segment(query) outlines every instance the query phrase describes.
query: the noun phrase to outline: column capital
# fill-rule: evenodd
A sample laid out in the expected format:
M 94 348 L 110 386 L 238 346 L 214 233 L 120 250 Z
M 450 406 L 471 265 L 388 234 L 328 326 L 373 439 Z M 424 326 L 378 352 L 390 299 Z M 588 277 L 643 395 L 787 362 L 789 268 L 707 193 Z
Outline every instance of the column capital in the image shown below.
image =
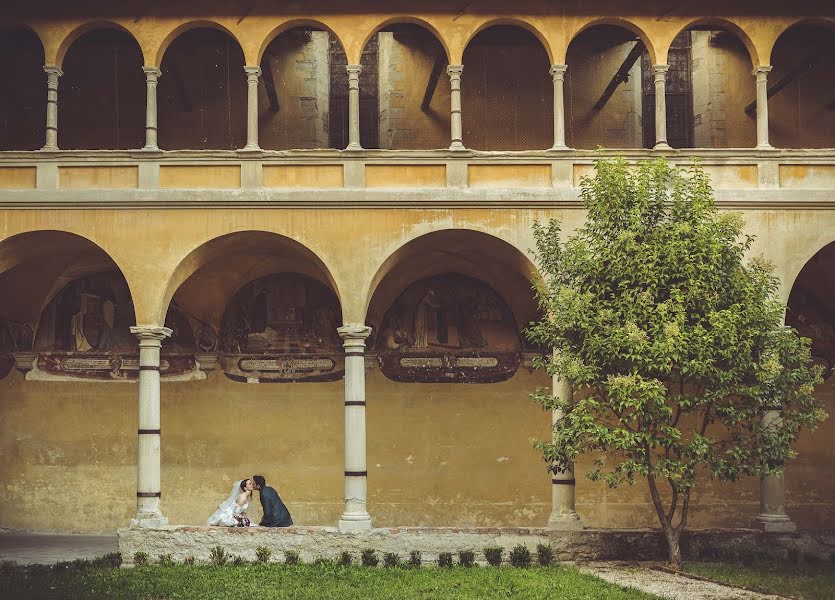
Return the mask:
M 363 69 L 362 65 L 356 65 L 348 64 L 345 68 L 349 75 L 359 76 Z
M 346 348 L 349 344 L 349 342 L 360 342 L 364 347 L 364 342 L 370 335 L 372 331 L 371 327 L 360 324 L 347 324 L 338 328 L 337 331 L 339 335 L 345 342 Z M 355 343 L 351 343 L 352 346 L 359 345 Z
M 551 74 L 554 81 L 558 81 L 563 79 L 569 65 L 563 64 L 552 64 L 549 70 L 550 75 Z
M 146 81 L 151 81 L 155 82 L 160 77 L 162 73 L 159 67 L 153 66 L 143 66 L 142 69 L 146 77 Z
M 131 326 L 130 330 L 132 334 L 138 337 L 140 341 L 151 340 L 155 340 L 161 342 L 166 338 L 170 337 L 173 332 L 172 329 L 165 327 L 145 325 L 138 325 L 136 326 Z
M 61 68 L 56 65 L 43 65 L 43 69 L 46 74 L 55 76 L 60 77 L 64 74 Z
M 464 66 L 462 65 L 447 65 L 447 72 L 450 77 L 460 77 L 462 73 Z
M 252 77 L 256 78 L 256 79 L 262 75 L 262 69 L 258 66 L 243 66 L 244 70 L 248 77 Z
M 766 81 L 769 73 L 771 72 L 773 67 L 769 65 L 760 65 L 753 69 L 752 73 L 757 79 L 757 81 Z
M 666 74 L 670 68 L 668 64 L 655 64 L 657 65 L 653 65 L 653 72 L 656 74 Z

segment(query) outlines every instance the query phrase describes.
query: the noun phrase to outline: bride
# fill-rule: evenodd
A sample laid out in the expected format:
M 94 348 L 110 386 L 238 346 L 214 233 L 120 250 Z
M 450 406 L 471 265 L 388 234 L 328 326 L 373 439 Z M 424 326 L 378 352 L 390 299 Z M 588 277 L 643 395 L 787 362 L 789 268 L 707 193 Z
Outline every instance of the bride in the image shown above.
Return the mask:
M 254 486 L 251 479 L 245 479 L 234 482 L 230 495 L 208 519 L 207 525 L 212 526 L 243 527 L 250 527 L 250 521 L 246 513 L 251 499 Z

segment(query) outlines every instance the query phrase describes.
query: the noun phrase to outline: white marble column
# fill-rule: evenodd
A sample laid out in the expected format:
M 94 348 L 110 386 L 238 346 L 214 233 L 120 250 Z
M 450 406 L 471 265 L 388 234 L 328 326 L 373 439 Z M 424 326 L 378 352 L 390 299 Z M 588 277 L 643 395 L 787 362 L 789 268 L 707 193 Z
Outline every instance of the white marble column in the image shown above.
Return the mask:
M 550 69 L 550 73 L 552 76 L 554 99 L 553 97 L 554 127 L 554 142 L 552 148 L 554 150 L 562 150 L 567 149 L 565 141 L 565 121 L 564 98 L 564 79 L 567 68 L 567 65 L 561 64 L 553 64 Z
M 769 532 L 791 532 L 796 530 L 796 525 L 785 512 L 785 499 L 784 476 L 780 474 L 763 477 L 760 483 L 760 511 L 757 517 L 757 524 L 763 530 Z M 766 411 L 762 418 L 764 426 L 772 425 L 779 425 L 781 421 L 780 408 L 775 406 Z
M 146 77 L 146 143 L 143 150 L 152 151 L 159 151 L 157 133 L 157 86 L 158 80 L 161 75 L 161 71 L 158 67 L 150 66 L 143 66 L 143 71 Z
M 58 150 L 57 138 L 58 132 L 58 93 L 59 79 L 63 74 L 62 70 L 58 67 L 53 65 L 47 65 L 43 67 L 47 75 L 47 96 L 46 119 L 46 128 L 45 143 L 42 150 L 49 151 L 53 151 Z
M 757 149 L 768 149 L 772 148 L 769 142 L 768 92 L 767 81 L 768 75 L 772 68 L 771 66 L 758 66 L 753 73 L 756 78 L 756 112 L 757 134 Z
M 163 515 L 160 508 L 161 491 L 160 470 L 160 350 L 163 340 L 171 335 L 172 329 L 156 326 L 132 326 L 131 331 L 139 340 L 139 397 L 138 408 L 139 418 L 137 472 L 137 513 L 131 521 L 131 527 L 160 527 L 168 524 L 168 520 Z
M 348 73 L 349 93 L 349 143 L 346 150 L 361 150 L 362 148 L 360 141 L 360 102 L 359 77 L 362 70 L 362 65 L 347 65 L 346 69 Z
M 671 149 L 667 142 L 666 80 L 666 76 L 670 66 L 663 64 L 659 64 L 654 66 L 655 102 L 655 125 L 656 141 L 654 149 L 660 150 Z
M 464 150 L 463 139 L 461 92 L 460 93 L 461 80 L 463 65 L 448 65 L 447 72 L 450 78 L 451 92 L 451 150 Z
M 362 530 L 371 528 L 371 518 L 366 508 L 367 492 L 366 430 L 365 373 L 365 361 L 364 357 L 365 341 L 371 332 L 371 328 L 360 324 L 352 324 L 338 328 L 338 332 L 343 341 L 345 356 L 345 510 L 339 522 L 339 529 Z
M 552 474 L 552 510 L 546 527 L 551 530 L 583 530 L 583 524 L 575 509 L 575 491 L 576 485 L 574 476 L 573 467 L 568 470 Z M 553 377 L 553 395 L 563 399 L 571 399 L 573 395 L 573 390 L 570 382 Z M 552 424 L 556 424 L 563 416 L 562 410 L 553 410 L 552 415 Z
M 258 83 L 262 72 L 259 66 L 244 66 L 247 79 L 247 142 L 244 151 L 260 151 L 258 136 Z

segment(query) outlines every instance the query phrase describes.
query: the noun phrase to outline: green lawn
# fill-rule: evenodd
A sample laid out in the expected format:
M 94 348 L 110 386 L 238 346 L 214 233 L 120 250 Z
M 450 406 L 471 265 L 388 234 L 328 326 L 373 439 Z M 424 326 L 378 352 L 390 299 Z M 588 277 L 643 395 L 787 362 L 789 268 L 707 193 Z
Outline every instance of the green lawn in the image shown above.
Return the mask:
M 749 565 L 718 563 L 685 563 L 684 570 L 691 573 L 714 580 L 759 591 L 803 598 L 807 600 L 835 600 L 835 564 L 809 565 L 796 565 L 783 563 L 762 562 Z
M 18 600 L 33 598 L 149 600 L 204 599 L 262 600 L 285 598 L 297 600 L 331 598 L 342 600 L 353 599 L 369 600 L 394 598 L 435 600 L 446 599 L 562 599 L 649 600 L 657 597 L 628 588 L 620 588 L 569 567 L 555 567 L 522 569 L 507 567 L 438 568 L 426 567 L 418 569 L 394 568 L 339 567 L 334 565 L 262 565 L 249 564 L 238 566 L 148 566 L 130 569 L 107 567 L 56 568 L 4 566 L 0 572 L 0 597 Z

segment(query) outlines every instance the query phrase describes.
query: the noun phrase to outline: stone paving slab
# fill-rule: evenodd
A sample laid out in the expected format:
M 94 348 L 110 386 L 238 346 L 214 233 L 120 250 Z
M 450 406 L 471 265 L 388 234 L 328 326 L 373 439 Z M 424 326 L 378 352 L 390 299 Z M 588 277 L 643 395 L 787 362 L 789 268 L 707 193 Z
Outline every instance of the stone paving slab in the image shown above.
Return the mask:
M 51 564 L 79 559 L 90 559 L 110 553 L 118 552 L 118 539 L 115 534 L 101 535 L 76 535 L 0 532 L 0 560 L 13 561 L 19 564 Z
M 710 582 L 690 578 L 663 571 L 635 566 L 624 566 L 612 563 L 589 563 L 577 565 L 579 569 L 616 585 L 630 587 L 668 599 L 675 600 L 785 600 L 785 597 L 754 592 Z

